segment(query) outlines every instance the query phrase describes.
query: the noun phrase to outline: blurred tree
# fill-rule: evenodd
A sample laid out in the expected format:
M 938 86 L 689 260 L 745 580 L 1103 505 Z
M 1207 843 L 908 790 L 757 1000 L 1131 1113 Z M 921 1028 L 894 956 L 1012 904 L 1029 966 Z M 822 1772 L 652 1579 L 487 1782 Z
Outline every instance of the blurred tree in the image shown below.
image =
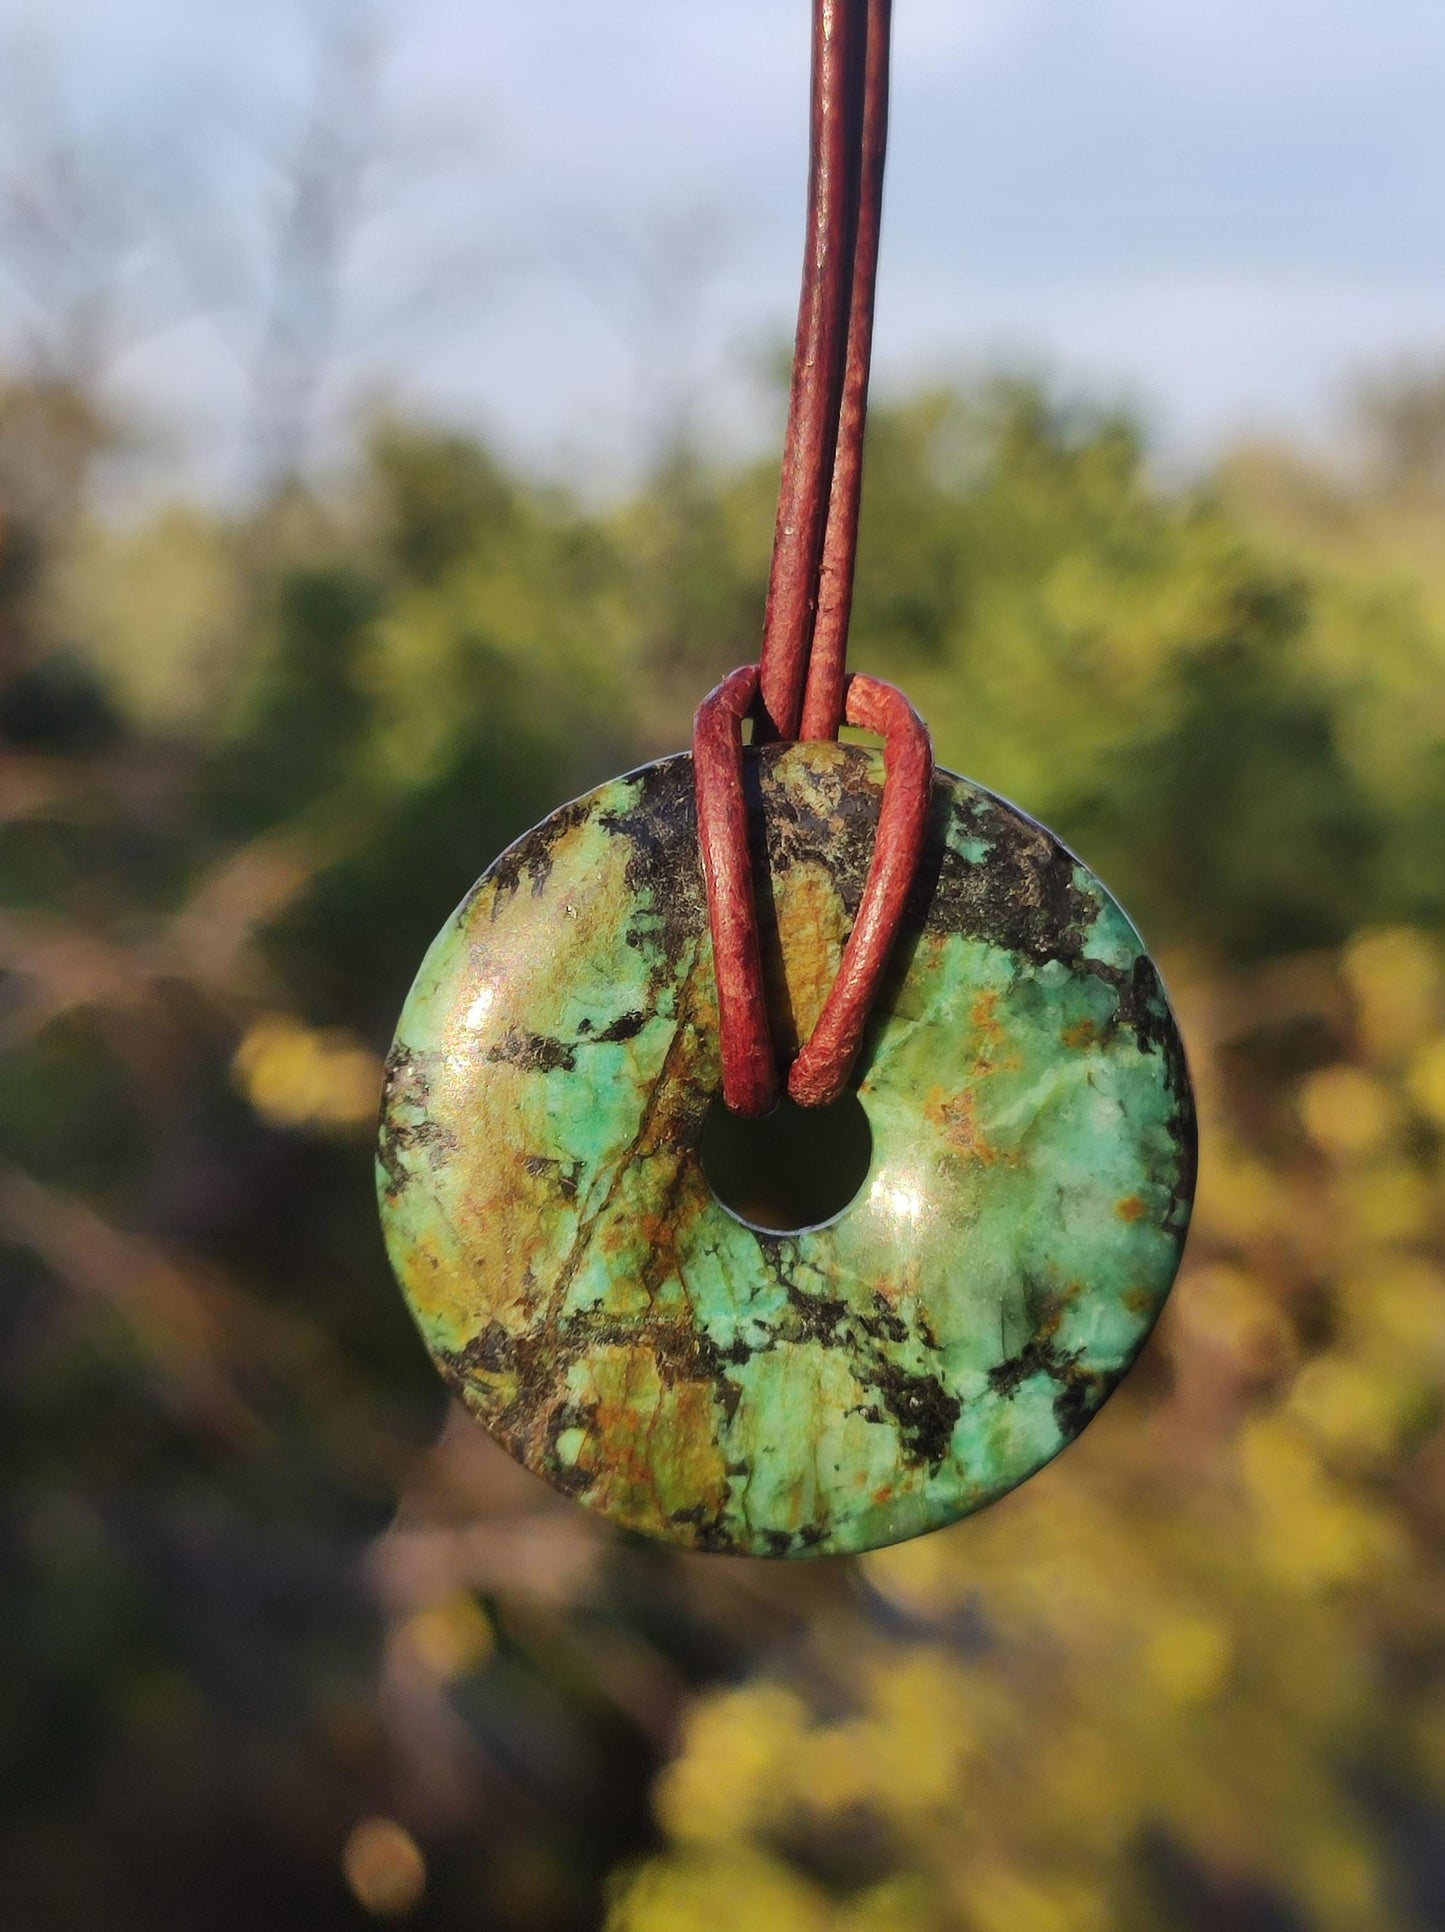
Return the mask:
M 1017 1498 L 951 1533 L 856 1563 L 792 1568 L 675 1557 L 616 1536 L 535 1485 L 444 1403 L 385 1271 L 370 1198 L 370 1134 L 386 1036 L 423 946 L 485 862 L 558 800 L 645 755 L 683 743 L 699 692 L 756 648 L 775 470 L 676 457 L 626 503 L 592 509 L 457 435 L 386 419 L 328 490 L 294 476 L 245 514 L 185 505 L 121 530 L 76 503 L 63 542 L 24 496 L 29 460 L 0 461 L 1 619 L 23 643 L 0 687 L 0 1424 L 10 1474 L 0 1508 L 0 1858 L 9 1916 L 26 1930 L 355 1925 L 394 1910 L 421 1924 L 660 1932 L 733 1924 L 812 1932 L 1045 1932 L 1248 1925 L 1393 1932 L 1440 1923 L 1445 1625 L 1441 1620 L 1445 971 L 1440 945 L 1445 611 L 1426 549 L 1378 548 L 1379 501 L 1308 467 L 1170 492 L 1120 417 L 1007 382 L 879 409 L 872 434 L 855 658 L 906 684 L 934 725 L 941 756 L 1052 818 L 1122 885 L 1178 981 L 1206 1116 L 1206 1170 L 1194 1256 L 1154 1348 L 1089 1438 Z M 25 404 L 37 460 L 65 465 L 66 417 Z
M 1372 465 L 1381 485 L 1388 489 L 1438 491 L 1445 482 L 1445 370 L 1427 366 L 1407 366 L 1359 383 L 1356 395 L 1356 415 Z

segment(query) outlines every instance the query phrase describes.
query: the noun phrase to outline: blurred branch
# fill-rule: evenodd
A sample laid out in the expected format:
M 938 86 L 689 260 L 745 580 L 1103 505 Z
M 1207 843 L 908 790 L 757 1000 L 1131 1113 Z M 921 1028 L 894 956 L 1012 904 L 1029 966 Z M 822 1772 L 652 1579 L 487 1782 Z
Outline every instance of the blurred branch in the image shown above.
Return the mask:
M 224 857 L 204 876 L 166 927 L 135 939 L 118 940 L 55 912 L 0 910 L 0 966 L 23 985 L 0 1026 L 0 1044 L 9 1051 L 63 1013 L 83 1006 L 119 1011 L 146 1006 L 178 980 L 215 1001 L 228 1016 L 278 995 L 276 980 L 256 947 L 259 934 L 306 888 L 321 865 L 340 854 L 346 842 L 290 833 L 263 837 Z
M 318 393 L 337 347 L 345 261 L 363 214 L 366 174 L 376 155 L 377 81 L 381 49 L 375 16 L 370 8 L 319 15 L 316 30 L 316 75 L 312 101 L 285 175 L 272 235 L 268 306 L 251 374 L 254 460 L 260 481 L 271 486 L 300 470 L 310 445 Z
M 351 1388 L 351 1400 L 316 1415 L 330 1467 L 352 1480 L 389 1490 L 404 1481 L 412 1455 L 367 1406 L 329 1332 L 292 1309 L 270 1305 L 200 1259 L 149 1237 L 116 1228 L 93 1209 L 62 1190 L 42 1185 L 13 1166 L 0 1163 L 0 1238 L 35 1254 L 62 1285 L 108 1308 L 133 1334 L 165 1406 L 183 1425 L 239 1454 L 252 1454 L 281 1436 L 281 1418 L 301 1390 Z
M 387 45 L 379 6 L 369 2 L 354 11 L 314 9 L 314 77 L 311 101 L 291 152 L 280 160 L 260 338 L 250 369 L 253 473 L 264 491 L 301 472 L 313 454 L 323 391 L 345 361 L 419 329 L 433 330 L 476 301 L 480 290 L 522 259 L 519 253 L 451 234 L 431 240 L 413 202 L 420 189 L 435 200 L 443 174 L 475 156 L 475 131 L 398 125 L 381 97 Z M 354 269 L 368 253 L 366 295 L 361 300 L 352 285 Z M 418 238 L 437 253 L 419 261 L 414 254 Z
M 205 1287 L 153 1243 L 118 1232 L 94 1212 L 63 1192 L 45 1187 L 13 1168 L 0 1167 L 0 1235 L 37 1255 L 60 1282 L 106 1305 L 140 1339 L 164 1405 L 183 1423 L 240 1451 L 254 1450 L 264 1434 L 258 1414 L 223 1366 L 225 1354 L 237 1344 L 232 1318 L 244 1311 L 247 1328 L 254 1328 L 254 1310 L 212 1281 Z
M 599 211 L 559 226 L 555 252 L 562 266 L 592 300 L 621 340 L 632 367 L 632 405 L 646 467 L 651 469 L 692 442 L 696 406 L 703 377 L 700 354 L 703 319 L 710 294 L 729 256 L 738 215 L 708 201 L 695 201 L 630 219 Z
M 52 59 L 34 46 L 5 60 L 3 161 L 0 165 L 0 275 L 29 318 L 21 328 L 22 370 L 38 388 L 93 394 L 117 357 L 172 318 L 160 286 L 157 238 L 146 216 L 146 187 L 155 172 L 150 147 L 99 123 L 82 128 L 58 81 Z

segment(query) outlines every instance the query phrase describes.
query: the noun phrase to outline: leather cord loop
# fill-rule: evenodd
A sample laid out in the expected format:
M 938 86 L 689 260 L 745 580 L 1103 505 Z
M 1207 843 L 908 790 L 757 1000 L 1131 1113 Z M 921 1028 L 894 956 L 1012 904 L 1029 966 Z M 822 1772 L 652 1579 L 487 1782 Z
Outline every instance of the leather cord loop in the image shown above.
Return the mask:
M 811 1036 L 795 1060 L 787 1079 L 788 1094 L 801 1106 L 823 1106 L 837 1099 L 847 1085 L 909 896 L 927 831 L 933 779 L 932 745 L 926 726 L 897 686 L 859 674 L 845 678 L 846 722 L 884 736 L 885 781 L 874 850 L 862 897 L 835 979 Z M 698 710 L 694 747 L 700 838 L 718 985 L 724 1100 L 738 1114 L 756 1117 L 768 1113 L 777 1101 L 779 1085 L 767 1015 L 756 902 L 750 867 L 742 763 L 741 725 L 756 692 L 758 668 L 748 665 L 728 674 Z
M 724 1102 L 741 1115 L 758 1116 L 769 1112 L 777 1100 L 778 1082 L 766 1005 L 754 887 L 751 872 L 742 766 L 741 724 L 758 691 L 758 668 L 749 664 L 729 674 L 704 701 L 697 714 L 693 740 L 700 843 L 708 903 L 719 1005 Z
M 891 0 L 815 0 L 808 234 L 778 512 L 759 665 L 734 670 L 704 701 L 696 716 L 694 750 L 699 826 L 718 990 L 724 1100 L 738 1114 L 763 1115 L 776 1103 L 779 1081 L 768 1020 L 743 786 L 742 722 L 752 712 L 756 739 L 835 738 L 843 720 L 884 736 L 885 783 L 875 848 L 859 910 L 816 1028 L 789 1071 L 788 1092 L 799 1104 L 819 1107 L 837 1098 L 848 1081 L 909 894 L 926 831 L 933 767 L 928 729 L 894 686 L 844 671 L 855 568 L 887 135 Z

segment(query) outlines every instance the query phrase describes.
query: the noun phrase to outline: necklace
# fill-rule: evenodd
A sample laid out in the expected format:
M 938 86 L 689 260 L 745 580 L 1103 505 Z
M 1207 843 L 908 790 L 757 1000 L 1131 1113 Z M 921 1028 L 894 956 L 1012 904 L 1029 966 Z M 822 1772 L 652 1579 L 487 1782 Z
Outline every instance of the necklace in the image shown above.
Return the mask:
M 889 0 L 815 0 L 809 239 L 762 660 L 728 676 L 699 708 L 694 749 L 615 780 L 556 812 L 493 863 L 431 946 L 404 1009 L 388 1066 L 378 1165 L 383 1221 L 392 1261 L 434 1360 L 468 1406 L 524 1465 L 624 1526 L 692 1548 L 784 1556 L 859 1551 L 940 1527 L 1008 1491 L 1065 1447 L 1099 1408 L 1145 1341 L 1178 1270 L 1193 1196 L 1196 1126 L 1184 1051 L 1163 987 L 1137 933 L 1102 884 L 1050 832 L 998 796 L 934 766 L 927 730 L 896 688 L 844 668 L 861 478 L 887 115 Z M 838 1121 L 852 1121 L 861 1185 L 832 1212 L 784 1230 L 726 1190 L 718 1147 L 749 1133 L 794 1161 L 837 1143 Z M 845 721 L 883 737 L 883 753 L 838 739 Z

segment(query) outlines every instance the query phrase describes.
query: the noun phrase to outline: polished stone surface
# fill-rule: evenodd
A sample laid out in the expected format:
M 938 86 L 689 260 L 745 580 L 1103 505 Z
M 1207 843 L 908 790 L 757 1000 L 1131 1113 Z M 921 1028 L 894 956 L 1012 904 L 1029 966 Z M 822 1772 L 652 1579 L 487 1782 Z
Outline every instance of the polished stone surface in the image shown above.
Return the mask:
M 1161 984 L 1131 924 L 1098 881 L 1044 829 L 992 794 L 940 771 L 929 848 L 855 1081 L 873 1133 L 872 1163 L 858 1198 L 830 1223 L 784 1235 L 747 1225 L 712 1197 L 697 1146 L 718 1079 L 715 1002 L 688 756 L 622 777 L 557 812 L 494 863 L 431 947 L 406 1005 L 389 1065 L 378 1174 L 388 1249 L 428 1346 L 455 1390 L 516 1457 L 562 1490 L 628 1527 L 693 1548 L 794 1556 L 864 1550 L 946 1524 L 1011 1489 L 1068 1444 L 1108 1396 L 1150 1331 L 1175 1275 L 1185 1237 L 1194 1177 L 1194 1116 L 1183 1052 Z M 859 747 L 812 743 L 748 753 L 749 782 L 767 846 L 760 900 L 778 1035 L 806 1034 L 826 994 L 866 874 L 882 779 L 881 757 Z

